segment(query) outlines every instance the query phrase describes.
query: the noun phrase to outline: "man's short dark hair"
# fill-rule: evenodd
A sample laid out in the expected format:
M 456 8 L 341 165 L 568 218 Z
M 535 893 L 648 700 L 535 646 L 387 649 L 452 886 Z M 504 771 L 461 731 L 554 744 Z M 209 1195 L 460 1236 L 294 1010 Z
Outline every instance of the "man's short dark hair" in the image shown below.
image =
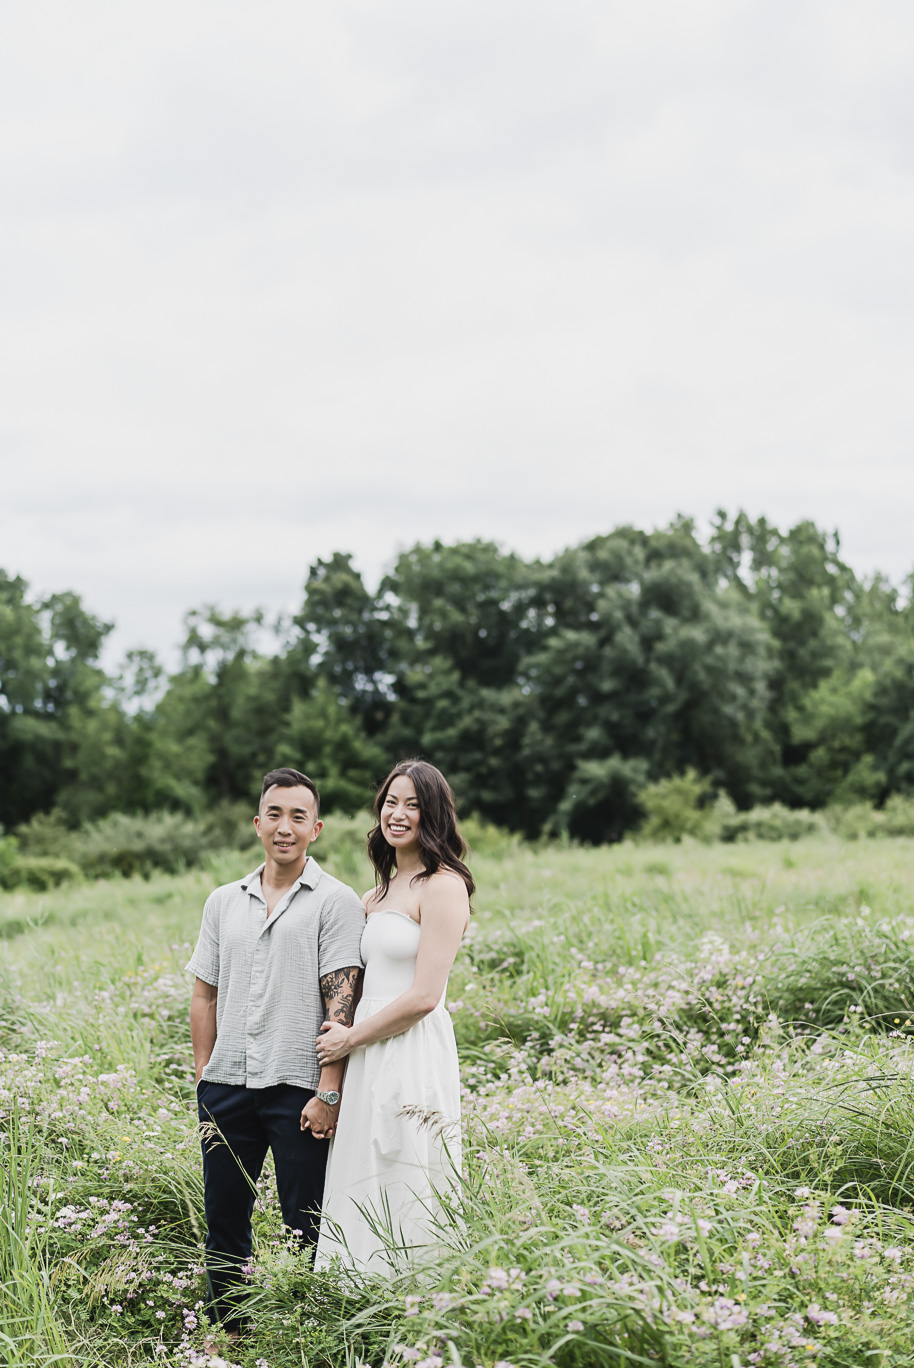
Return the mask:
M 268 789 L 274 786 L 285 787 L 303 786 L 310 790 L 314 796 L 317 811 L 319 815 L 320 807 L 320 797 L 316 785 L 308 776 L 297 770 L 287 767 L 280 767 L 269 772 L 264 776 L 261 793 L 261 802 Z

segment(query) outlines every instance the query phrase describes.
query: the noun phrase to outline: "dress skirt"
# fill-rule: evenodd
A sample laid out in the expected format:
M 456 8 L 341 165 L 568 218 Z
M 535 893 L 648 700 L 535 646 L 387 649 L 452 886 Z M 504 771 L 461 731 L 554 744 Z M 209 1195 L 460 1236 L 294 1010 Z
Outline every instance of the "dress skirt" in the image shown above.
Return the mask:
M 326 1266 L 335 1255 L 345 1265 L 365 1272 L 389 1272 L 434 1256 L 441 1244 L 446 1207 L 454 1208 L 461 1167 L 460 1094 L 457 1051 L 452 1022 L 443 1001 L 428 1015 L 404 1032 L 353 1051 L 348 1060 L 337 1130 L 330 1148 L 316 1266 Z M 385 1006 L 391 999 L 368 998 L 359 1002 L 354 1021 L 363 1021 Z

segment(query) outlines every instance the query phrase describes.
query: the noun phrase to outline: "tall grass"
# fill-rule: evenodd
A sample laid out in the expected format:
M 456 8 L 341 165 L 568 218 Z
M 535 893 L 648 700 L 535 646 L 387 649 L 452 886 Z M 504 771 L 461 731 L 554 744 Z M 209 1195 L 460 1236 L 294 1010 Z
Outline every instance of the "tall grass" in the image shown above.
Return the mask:
M 475 856 L 479 909 L 448 991 L 464 1067 L 465 1159 L 460 1217 L 442 1229 L 442 1254 L 418 1272 L 353 1282 L 331 1271 L 315 1276 L 283 1235 L 268 1168 L 255 1215 L 258 1253 L 250 1300 L 255 1329 L 229 1360 L 278 1368 L 408 1364 L 578 1368 L 615 1363 L 720 1366 L 914 1364 L 908 1306 L 914 1306 L 914 1163 L 910 1119 L 914 1106 L 911 878 L 914 841 L 802 841 L 790 847 L 632 847 L 596 851 L 497 844 Z M 195 1365 L 202 1344 L 201 1189 L 186 1016 L 189 984 L 183 973 L 208 887 L 245 872 L 245 860 L 227 857 L 207 870 L 2 897 L 0 925 L 17 918 L 24 929 L 6 939 L 0 999 L 0 1111 L 11 1157 L 4 1168 L 1 1361 Z M 357 842 L 346 840 L 324 858 L 368 886 Z
M 35 1181 L 40 1168 L 35 1119 L 22 1117 L 15 1101 L 3 1119 L 2 1190 L 0 1194 L 0 1365 L 74 1364 L 65 1331 L 56 1307 L 49 1264 L 47 1230 L 37 1209 Z

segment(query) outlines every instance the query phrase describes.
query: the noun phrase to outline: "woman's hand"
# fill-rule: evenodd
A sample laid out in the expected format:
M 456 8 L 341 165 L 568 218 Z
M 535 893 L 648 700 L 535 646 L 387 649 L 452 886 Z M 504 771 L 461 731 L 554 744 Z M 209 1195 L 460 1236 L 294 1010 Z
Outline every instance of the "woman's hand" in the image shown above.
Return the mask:
M 352 1048 L 349 1042 L 351 1028 L 335 1022 L 324 1022 L 321 1028 L 321 1034 L 317 1037 L 316 1048 L 317 1056 L 321 1067 L 341 1060 L 347 1057 Z

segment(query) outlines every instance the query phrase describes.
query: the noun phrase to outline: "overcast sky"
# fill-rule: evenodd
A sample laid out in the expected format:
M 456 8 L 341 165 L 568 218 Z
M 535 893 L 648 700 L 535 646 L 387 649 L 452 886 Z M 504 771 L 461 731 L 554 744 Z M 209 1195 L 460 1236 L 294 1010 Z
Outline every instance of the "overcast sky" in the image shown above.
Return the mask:
M 907 0 L 560 0 L 395 0 L 308 4 L 301 0 L 7 1 L 0 12 L 0 565 L 44 590 L 77 589 L 93 611 L 118 623 L 116 646 L 174 647 L 184 610 L 201 603 L 295 609 L 312 559 L 348 549 L 372 582 L 400 549 L 420 540 L 487 537 L 529 555 L 548 553 L 624 522 L 662 526 L 680 510 L 705 522 L 718 507 L 839 528 L 851 564 L 901 580 L 914 566 L 914 9 Z

